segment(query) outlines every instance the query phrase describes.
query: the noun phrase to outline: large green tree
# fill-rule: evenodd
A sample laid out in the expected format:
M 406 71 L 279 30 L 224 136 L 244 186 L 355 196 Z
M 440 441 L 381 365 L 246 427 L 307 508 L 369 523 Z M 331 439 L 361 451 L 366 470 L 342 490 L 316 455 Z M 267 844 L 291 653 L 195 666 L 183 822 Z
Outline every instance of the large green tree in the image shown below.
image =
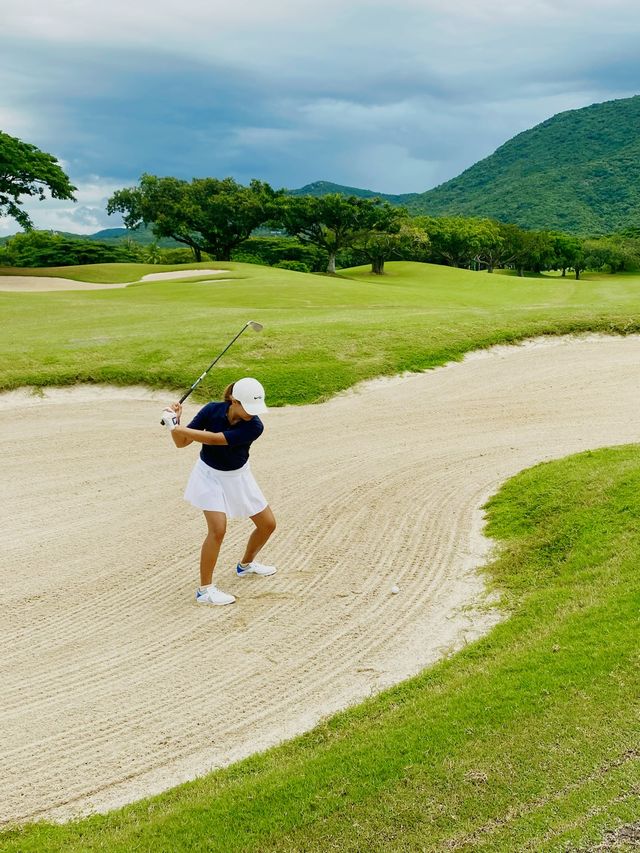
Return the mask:
M 230 261 L 232 251 L 251 235 L 254 230 L 273 216 L 275 199 L 280 195 L 266 183 L 254 180 L 246 188 L 232 179 L 196 178 L 189 182 L 172 177 L 159 177 L 145 173 L 137 186 L 116 191 L 108 201 L 107 210 L 109 214 L 121 211 L 126 228 L 134 228 L 143 223 L 151 226 L 156 238 L 169 237 L 192 248 L 197 261 L 204 251 L 217 260 Z
M 33 228 L 33 224 L 28 214 L 20 207 L 24 202 L 22 197 L 29 196 L 44 200 L 48 192 L 52 198 L 74 200 L 73 192 L 77 189 L 71 183 L 55 157 L 42 151 L 33 145 L 0 131 L 0 215 L 8 215 L 17 221 L 25 231 Z
M 555 235 L 548 231 L 523 231 L 522 236 L 521 250 L 515 263 L 519 275 L 524 276 L 525 271 L 540 273 L 545 270 L 557 268 L 560 262 L 557 255 Z M 578 251 L 580 241 L 576 240 L 575 245 Z
M 428 235 L 422 230 L 413 226 L 408 213 L 405 209 L 399 208 L 384 203 L 374 209 L 370 229 L 361 236 L 357 242 L 357 247 L 363 251 L 372 266 L 372 274 L 383 275 L 386 260 L 392 258 L 415 257 L 425 253 L 429 249 L 430 241 Z
M 493 268 L 503 242 L 497 223 L 491 220 L 455 216 L 453 217 L 417 217 L 415 221 L 417 226 L 423 228 L 431 242 L 431 257 L 434 262 L 459 267 L 479 268 L 483 265 Z
M 359 198 L 354 196 L 345 196 L 336 193 L 317 197 L 308 196 L 288 197 L 281 199 L 278 206 L 277 224 L 281 225 L 289 235 L 297 237 L 301 242 L 315 245 L 328 253 L 327 273 L 336 273 L 336 255 L 340 250 L 354 246 L 374 227 L 385 204 L 378 199 Z

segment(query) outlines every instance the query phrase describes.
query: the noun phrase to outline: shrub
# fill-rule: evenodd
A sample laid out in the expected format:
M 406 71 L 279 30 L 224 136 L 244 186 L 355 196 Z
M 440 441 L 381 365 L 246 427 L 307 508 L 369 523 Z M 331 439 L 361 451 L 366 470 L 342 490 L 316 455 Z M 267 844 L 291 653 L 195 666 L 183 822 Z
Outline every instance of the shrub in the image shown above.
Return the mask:
M 307 273 L 311 272 L 310 267 L 305 263 L 300 261 L 290 260 L 284 260 L 274 264 L 274 267 L 289 270 Z
M 241 263 L 245 263 L 261 265 L 269 265 L 267 261 L 259 256 L 250 252 L 243 252 L 242 249 L 233 251 L 232 256 L 232 260 Z

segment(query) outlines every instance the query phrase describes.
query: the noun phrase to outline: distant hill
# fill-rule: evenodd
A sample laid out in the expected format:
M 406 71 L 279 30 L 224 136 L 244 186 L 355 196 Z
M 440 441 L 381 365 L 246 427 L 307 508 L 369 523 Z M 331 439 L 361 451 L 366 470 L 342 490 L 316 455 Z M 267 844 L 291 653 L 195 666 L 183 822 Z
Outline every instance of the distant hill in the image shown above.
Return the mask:
M 372 198 L 376 197 L 384 199 L 393 204 L 402 205 L 407 205 L 420 197 L 420 193 L 401 194 L 397 195 L 387 194 L 370 190 L 341 185 L 325 181 L 317 181 L 300 188 L 286 191 L 291 195 L 298 196 L 308 195 L 318 197 L 329 194 L 339 194 L 347 196 L 353 196 L 361 198 Z
M 185 245 L 169 238 L 156 239 L 150 227 L 140 226 L 138 228 L 130 230 L 122 227 L 105 229 L 101 230 L 90 235 L 83 235 L 69 234 L 66 236 L 81 237 L 102 242 L 121 242 L 124 240 L 131 239 L 143 245 L 148 245 L 157 241 L 158 245 L 163 248 L 172 248 Z
M 123 227 L 104 229 L 91 234 L 82 234 L 57 230 L 54 232 L 68 238 L 95 241 L 106 243 L 119 243 L 130 239 L 143 245 L 148 245 L 156 241 L 151 229 L 140 225 L 137 229 L 129 230 Z M 160 248 L 169 248 L 184 247 L 184 245 L 169 238 L 163 238 L 157 241 Z M 14 235 L 0 237 L 0 245 L 4 243 Z
M 293 196 L 309 195 L 317 197 L 332 193 L 363 198 L 379 197 L 393 204 L 407 207 L 414 214 L 488 217 L 534 229 L 551 229 L 580 234 L 601 234 L 640 228 L 640 95 L 630 98 L 610 101 L 558 114 L 507 141 L 492 154 L 452 179 L 432 189 L 420 193 L 390 194 L 323 181 L 317 181 L 287 192 Z M 146 245 L 155 240 L 150 228 L 140 227 L 132 231 L 122 228 L 105 229 L 90 235 L 71 234 L 67 236 L 110 242 L 131 239 Z M 168 248 L 182 245 L 170 239 L 161 239 L 158 245 Z M 256 232 L 261 235 L 276 233 L 264 227 Z
M 291 192 L 298 194 L 322 195 L 331 192 L 368 197 L 377 195 L 395 204 L 406 206 L 412 213 L 489 217 L 528 228 L 561 230 L 569 233 L 600 234 L 640 226 L 640 95 L 561 113 L 514 137 L 502 145 L 491 155 L 472 166 L 457 177 L 425 192 L 400 195 L 383 194 L 319 181 Z
M 435 214 L 459 214 L 467 216 L 487 216 L 533 228 L 553 228 L 576 233 L 605 233 L 640 224 L 640 95 L 561 113 L 514 137 L 499 148 L 489 157 L 477 163 L 455 178 L 421 195 L 418 204 L 408 205 Z

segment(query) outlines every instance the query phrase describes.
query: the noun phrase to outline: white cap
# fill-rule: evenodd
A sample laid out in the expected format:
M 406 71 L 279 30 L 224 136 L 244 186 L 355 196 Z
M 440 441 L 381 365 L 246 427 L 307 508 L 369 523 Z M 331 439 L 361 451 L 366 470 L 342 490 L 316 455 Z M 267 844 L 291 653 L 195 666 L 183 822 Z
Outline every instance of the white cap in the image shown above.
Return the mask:
M 237 381 L 233 386 L 231 394 L 233 398 L 239 402 L 247 413 L 251 415 L 256 415 L 266 412 L 267 408 L 265 404 L 265 394 L 264 389 L 260 382 L 253 378 L 246 377 Z

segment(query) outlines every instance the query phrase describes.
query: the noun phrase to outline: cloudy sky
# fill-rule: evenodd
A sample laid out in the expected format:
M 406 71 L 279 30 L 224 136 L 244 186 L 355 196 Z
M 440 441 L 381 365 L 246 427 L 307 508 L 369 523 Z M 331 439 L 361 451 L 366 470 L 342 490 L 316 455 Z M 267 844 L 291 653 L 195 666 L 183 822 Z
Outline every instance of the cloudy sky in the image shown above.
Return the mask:
M 105 200 L 115 189 L 135 184 L 143 172 L 181 177 L 230 176 L 243 183 L 255 177 L 291 189 L 319 179 L 389 193 L 419 192 L 443 182 L 489 154 L 510 137 L 561 111 L 640 93 L 640 12 L 635 0 L 455 0 L 225 0 L 111 0 L 106 4 L 81 0 L 0 0 L 0 128 L 56 156 L 79 189 L 76 204 L 46 202 L 27 205 L 37 227 L 88 233 L 120 224 L 119 217 L 106 217 Z M 19 230 L 12 220 L 0 219 L 0 235 Z

